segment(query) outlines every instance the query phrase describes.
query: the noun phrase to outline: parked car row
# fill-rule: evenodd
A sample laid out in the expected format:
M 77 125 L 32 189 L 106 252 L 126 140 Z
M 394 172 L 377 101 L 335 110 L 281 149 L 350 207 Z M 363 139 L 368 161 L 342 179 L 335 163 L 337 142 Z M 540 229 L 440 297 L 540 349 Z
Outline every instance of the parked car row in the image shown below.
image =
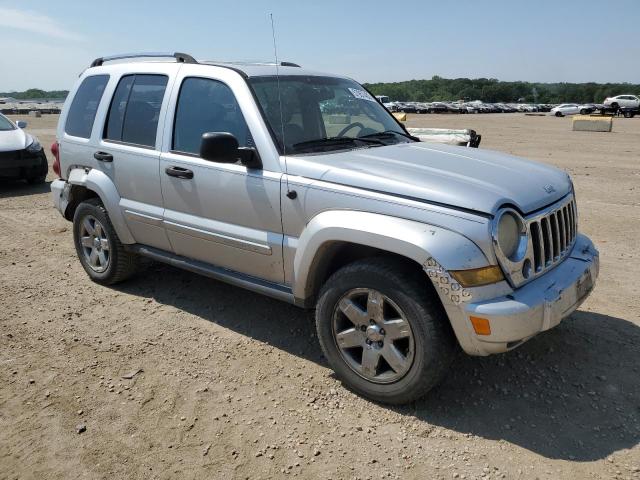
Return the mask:
M 388 97 L 380 96 L 379 98 L 387 109 L 392 112 L 416 113 L 420 114 L 427 113 L 457 113 L 461 114 L 470 113 L 503 113 L 526 112 L 547 112 L 551 109 L 552 105 L 532 104 L 508 104 L 502 103 L 464 102 L 394 102 L 388 101 Z
M 640 99 L 633 95 L 619 95 L 614 97 L 606 98 L 602 104 L 589 103 L 585 104 L 573 103 L 565 103 L 557 105 L 545 104 L 499 103 L 485 103 L 480 101 L 466 102 L 391 102 L 387 96 L 378 96 L 378 98 L 389 111 L 393 112 L 416 113 L 420 114 L 429 113 L 456 113 L 460 114 L 471 113 L 503 113 L 526 112 L 547 112 L 558 117 L 579 114 L 586 115 L 597 112 L 618 114 L 630 117 L 640 114 Z

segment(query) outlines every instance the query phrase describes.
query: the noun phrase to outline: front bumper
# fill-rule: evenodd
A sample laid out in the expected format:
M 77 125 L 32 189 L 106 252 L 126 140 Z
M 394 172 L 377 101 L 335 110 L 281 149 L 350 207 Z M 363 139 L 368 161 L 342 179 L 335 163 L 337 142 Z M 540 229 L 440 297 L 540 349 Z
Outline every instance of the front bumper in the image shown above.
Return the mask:
M 7 152 L 0 152 L 0 176 L 5 177 L 21 177 L 38 176 L 46 173 L 48 167 L 46 157 L 43 150 L 33 153 L 24 149 Z
M 544 275 L 509 294 L 488 300 L 467 303 L 460 306 L 461 315 L 468 326 L 468 334 L 461 343 L 464 350 L 473 355 L 486 355 L 503 352 L 513 349 L 538 333 L 549 329 L 557 325 L 579 307 L 593 289 L 599 272 L 599 254 L 590 239 L 583 235 L 578 235 L 573 250 L 563 262 Z M 490 335 L 479 335 L 474 332 L 470 319 L 471 315 L 489 320 L 491 331 Z

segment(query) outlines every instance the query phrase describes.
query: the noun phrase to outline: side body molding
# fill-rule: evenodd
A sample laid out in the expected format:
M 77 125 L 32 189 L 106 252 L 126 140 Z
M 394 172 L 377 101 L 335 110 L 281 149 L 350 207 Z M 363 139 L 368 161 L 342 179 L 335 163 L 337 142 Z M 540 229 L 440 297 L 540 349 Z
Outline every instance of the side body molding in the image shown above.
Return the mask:
M 323 261 L 317 258 L 324 246 L 333 242 L 347 242 L 377 248 L 404 256 L 424 266 L 428 258 L 433 258 L 447 270 L 478 268 L 489 264 L 488 260 L 479 248 L 469 239 L 457 233 L 443 228 L 405 219 L 379 214 L 350 210 L 324 211 L 311 219 L 298 239 L 294 261 L 293 293 L 296 298 L 305 299 L 311 295 L 310 275 L 315 267 L 314 262 Z
M 120 206 L 120 196 L 112 180 L 106 174 L 101 171 L 96 169 L 74 168 L 69 172 L 68 183 L 84 187 L 95 192 L 100 198 L 105 207 L 109 213 L 109 217 L 120 240 L 124 244 L 133 244 L 135 241 L 127 225 Z

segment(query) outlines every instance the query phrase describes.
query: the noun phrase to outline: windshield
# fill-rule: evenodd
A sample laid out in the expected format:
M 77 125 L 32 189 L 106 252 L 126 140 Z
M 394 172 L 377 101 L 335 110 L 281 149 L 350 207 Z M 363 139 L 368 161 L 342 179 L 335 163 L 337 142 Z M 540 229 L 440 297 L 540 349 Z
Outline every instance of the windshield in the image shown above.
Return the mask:
M 13 130 L 14 128 L 13 124 L 5 117 L 1 114 L 0 115 L 0 131 L 6 131 Z
M 266 120 L 275 136 L 282 153 L 282 144 L 286 142 L 286 153 L 291 155 L 335 149 L 363 148 L 411 141 L 396 120 L 364 88 L 354 81 L 341 78 L 299 75 L 301 76 L 280 76 L 278 89 L 278 78 L 274 76 L 255 77 L 249 79 Z M 280 111 L 280 99 L 283 107 Z

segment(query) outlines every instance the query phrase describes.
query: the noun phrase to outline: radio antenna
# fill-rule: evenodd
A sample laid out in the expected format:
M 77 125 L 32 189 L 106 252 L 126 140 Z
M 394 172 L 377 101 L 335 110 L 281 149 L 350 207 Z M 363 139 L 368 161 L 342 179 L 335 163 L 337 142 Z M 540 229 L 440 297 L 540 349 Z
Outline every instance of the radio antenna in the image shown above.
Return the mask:
M 283 111 L 281 94 L 279 70 L 279 64 L 277 52 L 277 48 L 275 30 L 273 15 L 274 14 L 270 13 L 271 24 L 276 72 L 278 97 L 280 117 L 281 127 L 281 133 L 285 170 L 286 194 L 289 199 L 294 199 L 297 197 L 297 193 L 289 188 L 289 184 L 287 159 L 284 122 L 283 117 Z

